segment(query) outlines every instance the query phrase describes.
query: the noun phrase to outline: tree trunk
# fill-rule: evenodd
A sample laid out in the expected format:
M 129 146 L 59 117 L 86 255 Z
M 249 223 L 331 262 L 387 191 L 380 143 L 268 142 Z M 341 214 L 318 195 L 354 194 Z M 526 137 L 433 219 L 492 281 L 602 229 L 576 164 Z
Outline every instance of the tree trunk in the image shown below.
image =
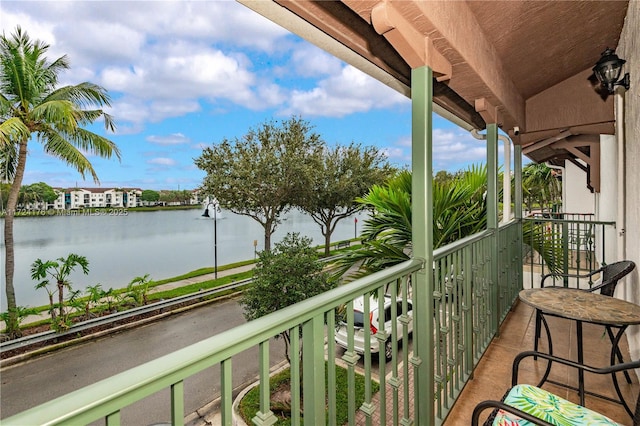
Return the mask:
M 270 251 L 271 247 L 271 237 L 275 230 L 273 224 L 274 223 L 272 219 L 267 219 L 263 225 L 264 229 L 264 235 L 265 239 L 264 248 L 265 251 Z
M 64 290 L 64 283 L 60 280 L 57 284 L 58 290 L 58 294 L 59 312 L 59 316 L 62 320 L 64 317 L 64 294 L 63 296 Z
M 327 233 L 323 232 L 323 234 L 325 238 L 325 255 L 327 258 L 330 254 L 331 236 L 331 232 L 330 232 L 327 227 Z
M 265 233 L 264 237 L 265 239 L 264 246 L 264 250 L 266 251 L 270 251 L 271 243 L 271 235 L 267 230 L 265 226 Z
M 18 197 L 25 169 L 27 152 L 27 145 L 28 139 L 24 139 L 20 141 L 19 147 L 18 162 L 13 182 L 12 182 L 7 203 L 7 210 L 5 216 L 4 241 L 6 250 L 5 257 L 5 289 L 7 300 L 8 315 L 7 334 L 12 338 L 20 337 L 21 335 L 16 309 L 17 307 L 13 282 L 15 264 L 13 227 L 15 212 L 17 205 Z
M 54 303 L 53 298 L 53 294 L 51 293 L 49 293 L 50 310 L 51 320 L 52 320 L 52 324 L 54 324 L 56 319 L 56 315 Z

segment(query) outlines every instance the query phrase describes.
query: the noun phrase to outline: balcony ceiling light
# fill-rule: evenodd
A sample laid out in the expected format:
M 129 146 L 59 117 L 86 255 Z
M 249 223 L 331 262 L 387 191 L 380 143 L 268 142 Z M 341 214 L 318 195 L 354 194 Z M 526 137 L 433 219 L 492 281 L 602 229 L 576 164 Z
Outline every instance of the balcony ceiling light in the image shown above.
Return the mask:
M 594 73 L 603 86 L 605 86 L 610 93 L 614 93 L 615 86 L 621 86 L 628 90 L 630 85 L 630 78 L 628 73 L 619 81 L 622 70 L 622 66 L 627 62 L 616 55 L 614 50 L 608 48 L 603 52 L 601 57 L 593 68 Z

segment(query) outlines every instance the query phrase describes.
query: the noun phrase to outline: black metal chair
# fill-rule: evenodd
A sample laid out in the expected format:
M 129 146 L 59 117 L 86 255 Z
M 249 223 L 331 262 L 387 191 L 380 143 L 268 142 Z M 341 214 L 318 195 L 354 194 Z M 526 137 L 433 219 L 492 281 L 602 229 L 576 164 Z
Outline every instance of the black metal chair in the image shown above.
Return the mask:
M 632 261 L 626 260 L 612 263 L 604 266 L 590 273 L 581 275 L 577 274 L 544 274 L 541 280 L 541 287 L 544 287 L 545 280 L 549 278 L 567 277 L 580 278 L 590 278 L 601 273 L 602 273 L 602 278 L 599 284 L 589 289 L 585 289 L 585 291 L 593 292 L 599 290 L 602 295 L 613 297 L 614 292 L 618 281 L 631 272 L 632 272 L 635 267 L 635 263 Z
M 545 280 L 549 278 L 569 277 L 578 278 L 590 278 L 598 274 L 602 274 L 601 281 L 598 285 L 583 291 L 593 292 L 599 290 L 601 295 L 613 297 L 618 281 L 635 269 L 635 262 L 626 260 L 612 263 L 604 266 L 588 274 L 547 274 L 542 276 L 541 283 L 541 287 L 545 286 Z M 535 334 L 534 341 L 534 350 L 538 351 L 538 343 L 541 333 L 542 314 L 536 310 Z M 605 326 L 606 330 L 613 345 L 615 337 L 610 325 Z M 617 347 L 616 352 L 619 362 L 623 362 L 622 355 Z M 629 375 L 625 371 L 625 376 L 628 383 L 631 383 Z
M 528 357 L 539 357 L 587 372 L 598 374 L 612 374 L 640 368 L 640 360 L 632 362 L 601 368 L 596 368 L 547 354 L 533 351 L 519 353 L 514 360 L 512 370 L 512 386 L 505 394 L 501 401 L 491 400 L 483 401 L 475 406 L 472 416 L 472 426 L 478 426 L 481 413 L 487 409 L 494 409 L 482 425 L 487 426 L 493 426 L 495 421 L 513 419 L 514 415 L 537 425 L 547 426 L 568 425 L 583 425 L 586 417 L 591 417 L 593 422 L 588 424 L 618 424 L 616 423 L 606 423 L 608 419 L 601 414 L 562 399 L 551 393 L 540 388 L 546 377 L 536 386 L 518 385 L 518 369 L 521 361 Z M 640 396 L 639 394 L 635 407 L 633 418 L 633 426 L 640 426 Z M 525 404 L 518 404 L 519 400 Z

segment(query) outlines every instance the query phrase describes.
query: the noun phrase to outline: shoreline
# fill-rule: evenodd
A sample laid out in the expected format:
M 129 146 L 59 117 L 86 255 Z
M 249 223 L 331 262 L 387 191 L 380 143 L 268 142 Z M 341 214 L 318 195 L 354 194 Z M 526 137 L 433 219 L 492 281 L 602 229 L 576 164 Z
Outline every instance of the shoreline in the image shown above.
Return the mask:
M 34 210 L 17 210 L 14 214 L 14 218 L 41 217 L 74 216 L 125 216 L 130 213 L 143 212 L 170 211 L 181 210 L 202 209 L 202 205 L 182 205 L 180 206 L 157 206 L 125 207 L 93 207 L 77 209 L 62 209 Z M 6 215 L 6 210 L 0 210 L 0 218 L 4 219 Z

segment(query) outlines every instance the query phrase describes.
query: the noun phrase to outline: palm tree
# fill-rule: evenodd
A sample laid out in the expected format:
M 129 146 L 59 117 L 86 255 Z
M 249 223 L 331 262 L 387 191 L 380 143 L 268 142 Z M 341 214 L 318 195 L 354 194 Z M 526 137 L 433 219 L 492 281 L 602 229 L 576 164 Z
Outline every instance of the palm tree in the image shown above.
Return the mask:
M 87 172 L 98 182 L 97 174 L 83 152 L 108 158 L 114 155 L 120 158 L 119 150 L 111 140 L 82 128 L 102 118 L 107 131 L 115 131 L 115 126 L 112 117 L 99 108 L 110 105 L 110 99 L 105 89 L 94 84 L 86 82 L 71 86 L 58 87 L 58 74 L 69 68 L 67 57 L 63 56 L 50 63 L 45 55 L 49 46 L 40 40 L 33 41 L 18 26 L 12 37 L 0 36 L 0 153 L 8 153 L 12 158 L 17 153 L 16 161 L 6 208 L 4 236 L 6 249 L 5 270 L 7 303 L 9 315 L 8 334 L 13 337 L 21 335 L 15 313 L 16 303 L 13 279 L 14 271 L 14 249 L 13 226 L 15 210 L 26 164 L 28 143 L 33 135 L 42 144 L 44 151 L 60 159 L 77 170 L 84 177 Z
M 351 252 L 334 262 L 332 273 L 334 277 L 340 277 L 357 265 L 356 271 L 350 274 L 349 279 L 355 279 L 400 263 L 410 258 L 412 249 L 411 198 L 411 172 L 403 171 L 393 178 L 384 186 L 373 186 L 367 196 L 357 200 L 372 211 L 370 218 L 365 220 L 363 228 L 363 244 L 361 248 Z M 487 166 L 472 165 L 466 170 L 456 173 L 452 179 L 433 181 L 433 239 L 434 249 L 438 248 L 479 232 L 486 228 L 487 214 L 486 194 L 487 188 Z M 556 272 L 562 261 L 562 255 L 557 243 L 544 238 L 537 228 L 530 226 L 528 222 L 523 228 L 523 241 L 543 256 L 550 270 Z
M 68 326 L 68 314 L 65 310 L 64 290 L 65 288 L 71 292 L 72 288 L 69 279 L 70 274 L 74 271 L 77 266 L 81 266 L 82 272 L 86 275 L 89 273 L 88 260 L 83 256 L 71 253 L 65 258 L 60 258 L 44 262 L 40 259 L 36 259 L 32 265 L 31 270 L 31 278 L 34 280 L 43 280 L 35 286 L 38 288 L 47 288 L 51 281 L 55 284 L 58 296 L 58 312 L 57 321 L 54 313 L 53 298 L 53 292 L 48 290 L 51 305 L 53 326 L 57 330 L 66 329 Z
M 553 169 L 542 163 L 530 163 L 525 166 L 522 171 L 522 183 L 523 193 L 527 201 L 526 203 L 529 211 L 533 210 L 533 203 L 537 202 L 544 211 L 546 206 L 550 211 L 554 204 L 561 200 L 561 187 Z
M 335 262 L 334 276 L 340 276 L 357 264 L 357 271 L 350 278 L 358 278 L 408 260 L 411 255 L 412 226 L 411 221 L 411 183 L 412 177 L 410 171 L 402 171 L 384 186 L 374 185 L 366 196 L 356 200 L 372 211 L 371 217 L 365 220 L 362 233 L 363 245 L 360 249 L 351 252 Z M 486 225 L 486 166 L 472 166 L 467 170 L 456 175 L 455 179 L 433 182 L 433 229 L 434 249 L 484 229 Z

